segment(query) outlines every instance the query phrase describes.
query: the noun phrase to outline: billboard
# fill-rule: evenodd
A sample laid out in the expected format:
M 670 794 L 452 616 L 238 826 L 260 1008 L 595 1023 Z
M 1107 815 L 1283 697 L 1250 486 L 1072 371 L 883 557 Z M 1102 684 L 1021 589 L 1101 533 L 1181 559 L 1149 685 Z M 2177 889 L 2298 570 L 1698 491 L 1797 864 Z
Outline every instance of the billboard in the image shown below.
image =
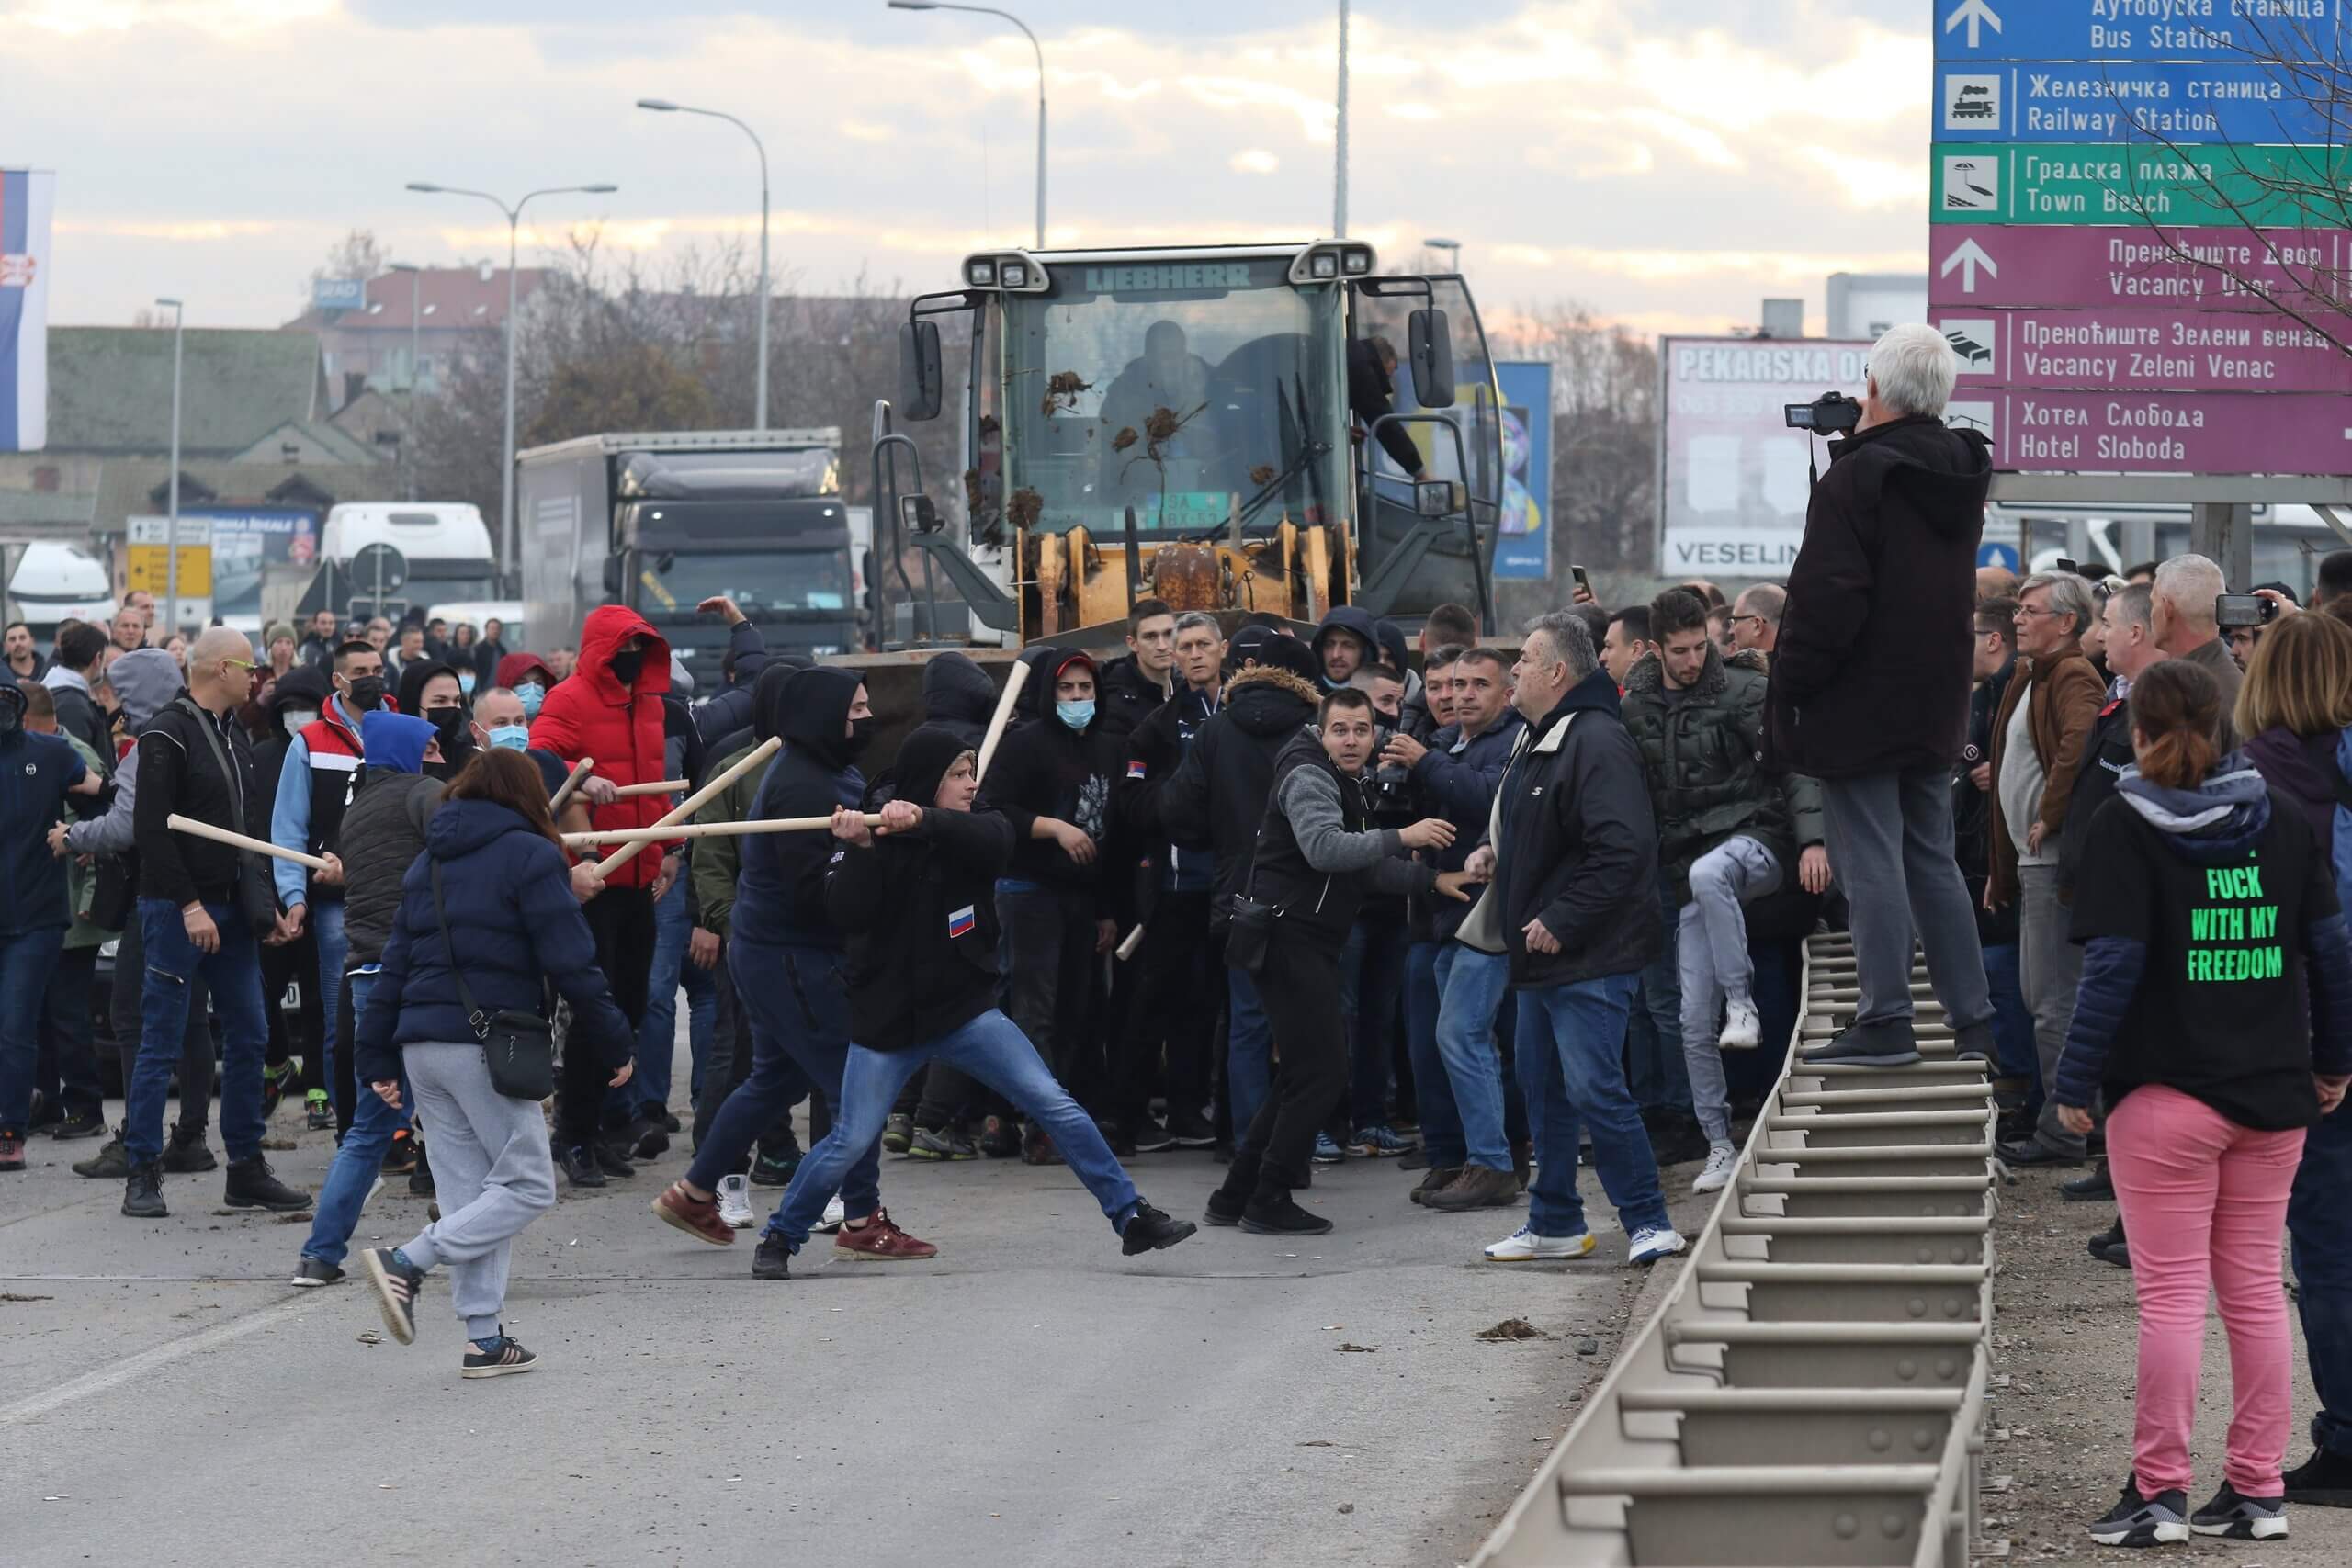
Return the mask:
M 260 618 L 266 570 L 272 566 L 315 567 L 319 559 L 320 517 L 315 510 L 290 507 L 207 505 L 182 507 L 180 594 L 184 622 Z M 168 519 L 150 516 L 129 519 L 128 587 L 164 595 L 168 563 L 163 544 L 168 534 Z
M 1871 343 L 1860 341 L 1666 337 L 1660 342 L 1659 573 L 1669 578 L 1718 575 L 1739 578 L 1782 577 L 1794 559 L 1803 536 L 1811 462 L 1825 457 L 1806 433 L 1787 429 L 1782 409 L 1834 390 L 1858 397 L 1862 390 Z
M 313 307 L 321 310 L 344 310 L 363 309 L 366 305 L 366 280 L 357 278 L 318 278 L 313 281 Z
M 0 452 L 40 450 L 46 440 L 46 320 L 54 176 L 50 171 L 0 170 Z
M 1497 581 L 1548 581 L 1552 576 L 1549 521 L 1552 509 L 1552 403 L 1553 367 L 1549 362 L 1498 362 L 1495 367 L 1502 400 L 1501 423 L 1503 470 L 1499 527 L 1491 572 Z

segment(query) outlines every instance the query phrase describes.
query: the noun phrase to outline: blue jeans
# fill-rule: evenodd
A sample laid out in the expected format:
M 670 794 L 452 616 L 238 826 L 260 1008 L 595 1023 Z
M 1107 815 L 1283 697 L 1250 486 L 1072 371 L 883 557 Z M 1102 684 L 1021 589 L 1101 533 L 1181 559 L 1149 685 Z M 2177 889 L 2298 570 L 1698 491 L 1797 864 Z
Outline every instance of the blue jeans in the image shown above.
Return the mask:
M 1350 1093 L 1345 1104 L 1350 1130 L 1359 1131 L 1385 1124 L 1387 1096 L 1393 1075 L 1392 1031 L 1403 982 L 1408 931 L 1402 915 L 1360 918 L 1352 928 L 1342 951 L 1340 1000 L 1351 1046 Z
M 650 975 L 646 1010 L 639 1032 L 631 1089 L 638 1102 L 656 1117 L 666 1111 L 672 1090 L 677 995 L 682 984 L 687 996 L 691 1071 L 690 1098 L 698 1100 L 705 1064 L 709 1054 L 718 1001 L 716 973 L 685 962 L 692 926 L 685 875 L 680 875 L 655 909 L 657 939 Z
M 190 980 L 201 976 L 223 1022 L 222 1067 L 219 1086 L 220 1128 L 231 1161 L 256 1157 L 264 1133 L 262 1072 L 268 1036 L 260 984 L 259 945 L 239 908 L 230 904 L 204 904 L 220 935 L 216 953 L 202 953 L 187 937 L 179 907 L 170 899 L 141 897 L 139 902 L 144 964 L 140 1048 L 128 1094 L 124 1132 L 126 1153 L 132 1165 L 154 1162 L 162 1156 L 164 1111 L 188 1018 Z
M 1505 1133 L 1501 1059 L 1493 1023 L 1509 987 L 1509 957 L 1478 952 L 1457 942 L 1447 943 L 1436 957 L 1436 977 L 1442 1001 L 1437 1029 L 1437 1046 L 1458 1114 L 1467 1162 L 1509 1173 L 1514 1167 Z M 1519 1049 L 1522 1059 L 1527 1049 L 1523 1032 Z
M 730 936 L 724 953 L 752 1039 L 752 1074 L 728 1097 L 714 1120 L 709 1138 L 699 1145 L 685 1178 L 695 1188 L 712 1191 L 721 1175 L 742 1171 L 751 1146 L 812 1084 L 841 1121 L 842 1075 L 850 1055 L 848 997 L 840 974 L 842 954 L 825 948 L 752 942 Z M 863 1145 L 852 1149 L 837 1179 L 845 1208 L 853 1217 L 867 1215 L 879 1206 L 880 1120 Z
M 322 1078 L 332 1097 L 337 1093 L 334 1067 L 338 1047 L 348 1050 L 350 1043 L 338 1040 L 339 1002 L 349 950 L 345 928 L 345 909 L 344 901 L 311 898 L 307 905 L 306 920 L 313 935 L 318 956 L 318 993 L 321 1005 Z M 357 1085 L 357 1093 L 374 1098 L 365 1085 Z
M 1619 1053 L 1628 1007 L 1639 982 L 1636 973 L 1518 992 L 1517 1061 L 1527 1097 L 1539 1166 L 1530 1190 L 1529 1227 L 1541 1235 L 1571 1236 L 1585 1231 L 1584 1209 L 1577 1186 L 1579 1123 L 1590 1130 L 1593 1165 L 1628 1236 L 1668 1223 L 1662 1189 L 1649 1139 L 1625 1083 Z
M 2032 1015 L 2024 1003 L 2021 987 L 2020 950 L 2017 942 L 1984 946 L 1982 951 L 1994 1008 L 1992 1024 L 1996 1046 L 1996 1066 L 2001 1077 L 2027 1079 L 2031 1086 L 2030 1107 L 2037 1114 L 2041 1104 L 2039 1061 Z
M 869 1156 L 901 1090 L 915 1073 L 934 1059 L 945 1062 L 1008 1100 L 1025 1120 L 1043 1126 L 1069 1167 L 1094 1197 L 1115 1232 L 1122 1231 L 1140 1201 L 1133 1183 L 1108 1147 L 1091 1117 L 1071 1099 L 1023 1033 L 1001 1010 L 991 1009 L 944 1036 L 899 1051 L 881 1052 L 853 1044 L 848 1047 L 834 1128 L 804 1157 L 766 1229 L 796 1254 L 806 1243 L 810 1228 L 841 1182 L 854 1179 L 854 1161 Z M 844 1194 L 844 1207 L 853 1216 L 872 1212 Z
M 30 1098 L 38 1062 L 40 1023 L 51 976 L 56 969 L 64 934 L 63 927 L 47 926 L 0 937 L 0 1131 L 25 1134 L 31 1114 Z
M 314 1206 L 314 1225 L 302 1249 L 302 1256 L 340 1266 L 363 1207 L 398 1132 L 410 1126 L 409 1111 L 390 1108 L 366 1082 L 358 1084 L 354 1121 L 339 1145 Z M 363 1018 L 379 975 L 373 971 L 352 974 L 347 979 L 355 1021 Z M 412 1102 L 404 1074 L 401 1079 L 403 1107 Z
M 1420 941 L 1411 945 L 1407 955 L 1405 987 L 1408 1046 L 1424 1151 L 1432 1168 L 1452 1168 L 1465 1163 L 1466 1154 L 1462 1120 L 1440 1051 L 1437 1038 L 1442 991 L 1436 966 L 1443 943 Z
M 1272 1065 L 1272 1031 L 1258 992 L 1256 976 L 1243 970 L 1227 967 L 1230 1000 L 1227 1081 L 1235 1139 L 1238 1139 L 1253 1121 L 1271 1089 Z
M 2309 1129 L 2286 1216 L 2298 1289 L 2298 1307 L 2319 1407 L 2310 1428 L 2315 1445 L 2336 1455 L 2352 1459 L 2352 1113 L 2341 1108 Z
M 1640 973 L 1637 990 L 1629 1015 L 1625 1055 L 1630 1093 L 1644 1110 L 1694 1113 L 1693 1100 L 1681 1044 L 1678 910 L 1668 907 L 1661 888 L 1657 912 L 1664 943 L 1659 956 Z

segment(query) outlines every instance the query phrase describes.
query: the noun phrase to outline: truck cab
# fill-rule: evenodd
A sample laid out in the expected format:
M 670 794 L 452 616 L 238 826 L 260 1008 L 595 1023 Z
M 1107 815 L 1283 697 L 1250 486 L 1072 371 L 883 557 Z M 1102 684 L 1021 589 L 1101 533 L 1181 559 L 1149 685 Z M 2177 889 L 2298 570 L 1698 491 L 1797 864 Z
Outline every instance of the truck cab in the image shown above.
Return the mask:
M 907 437 L 877 429 L 882 546 L 876 593 L 914 592 L 895 568 L 910 547 L 940 567 L 978 621 L 1020 639 L 1107 640 L 1134 599 L 1149 593 L 1182 610 L 1267 611 L 1307 622 L 1347 602 L 1406 621 L 1448 600 L 1468 604 L 1491 620 L 1488 576 L 1500 511 L 1500 400 L 1477 310 L 1460 276 L 1383 276 L 1371 246 L 1348 240 L 1270 245 L 1066 252 L 1001 251 L 966 258 L 960 289 L 919 297 L 901 333 L 901 394 L 894 418 L 935 418 L 944 400 L 940 319 L 958 317 L 968 336 L 965 540 L 951 540 L 928 498 L 899 493 L 895 450 Z
M 383 614 L 397 623 L 412 605 L 496 597 L 498 569 L 489 530 L 477 506 L 459 502 L 355 502 L 332 506 L 321 529 L 320 554 L 322 570 L 301 600 L 300 614 L 326 607 L 351 620 Z M 401 581 L 380 596 L 363 568 L 355 572 L 352 563 L 376 544 L 390 546 L 403 565 Z
M 659 629 L 704 690 L 717 690 L 729 631 L 695 606 L 714 595 L 731 598 L 773 650 L 824 659 L 858 649 L 861 629 L 849 511 L 841 495 L 837 429 L 662 434 L 592 435 L 518 454 L 517 513 L 522 519 L 524 601 L 533 637 L 548 647 L 574 640 L 588 610 L 604 604 L 625 604 Z

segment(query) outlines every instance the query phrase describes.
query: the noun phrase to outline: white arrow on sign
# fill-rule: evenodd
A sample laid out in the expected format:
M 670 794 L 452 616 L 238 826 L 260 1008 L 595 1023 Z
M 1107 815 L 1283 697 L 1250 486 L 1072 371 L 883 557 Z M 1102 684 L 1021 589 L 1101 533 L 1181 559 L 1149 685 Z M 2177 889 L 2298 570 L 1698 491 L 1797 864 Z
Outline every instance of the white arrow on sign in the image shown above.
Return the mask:
M 1976 289 L 1978 269 L 1982 269 L 1988 276 L 1996 279 L 1999 276 L 1998 266 L 1985 251 L 1972 238 L 1965 241 L 1941 264 L 1939 276 L 1948 277 L 1957 269 L 1962 270 L 1963 292 L 1973 294 Z
M 2003 30 L 2000 18 L 1984 0 L 1962 0 L 1961 4 L 1945 18 L 1944 31 L 1954 32 L 1964 21 L 1968 28 L 1967 47 L 1973 50 L 1980 47 L 1982 26 L 1988 24 L 1996 34 Z

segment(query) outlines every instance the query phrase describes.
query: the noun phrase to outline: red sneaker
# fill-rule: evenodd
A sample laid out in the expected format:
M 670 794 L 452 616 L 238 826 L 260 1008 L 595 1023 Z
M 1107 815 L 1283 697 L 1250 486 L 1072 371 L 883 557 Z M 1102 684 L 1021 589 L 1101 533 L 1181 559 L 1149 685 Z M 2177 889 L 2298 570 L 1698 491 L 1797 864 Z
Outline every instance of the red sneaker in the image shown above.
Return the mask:
M 903 1232 L 891 1221 L 886 1210 L 878 1208 L 863 1222 L 845 1222 L 835 1235 L 835 1250 L 859 1260 L 890 1261 L 928 1259 L 937 1257 L 938 1247 Z
M 696 1199 L 679 1182 L 673 1182 L 650 1205 L 653 1213 L 670 1225 L 713 1245 L 730 1246 L 735 1238 L 734 1229 L 721 1217 L 716 1199 Z

